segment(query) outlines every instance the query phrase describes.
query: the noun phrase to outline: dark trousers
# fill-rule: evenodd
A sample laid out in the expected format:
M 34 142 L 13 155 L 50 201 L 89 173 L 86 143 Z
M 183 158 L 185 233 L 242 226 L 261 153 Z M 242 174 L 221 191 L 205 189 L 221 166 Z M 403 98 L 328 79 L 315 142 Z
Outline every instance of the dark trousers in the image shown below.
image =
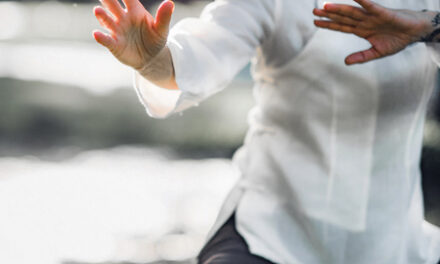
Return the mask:
M 216 233 L 203 248 L 197 258 L 199 264 L 273 264 L 273 263 L 261 257 L 251 254 L 245 241 L 237 231 L 235 225 L 235 211 L 231 216 Z
M 197 258 L 198 260 L 198 264 L 274 264 L 274 263 L 261 257 L 251 254 L 245 241 L 237 231 L 235 227 L 235 211 L 231 216 L 201 250 Z

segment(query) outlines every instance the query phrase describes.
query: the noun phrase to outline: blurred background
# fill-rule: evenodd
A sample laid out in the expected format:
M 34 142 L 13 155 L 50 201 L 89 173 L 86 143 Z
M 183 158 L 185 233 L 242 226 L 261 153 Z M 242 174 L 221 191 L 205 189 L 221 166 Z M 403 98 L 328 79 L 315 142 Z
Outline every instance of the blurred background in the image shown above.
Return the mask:
M 68 2 L 47 1 L 9 2 L 0 1 L 0 259 L 0 263 L 16 264 L 157 263 L 192 263 L 217 215 L 223 200 L 239 176 L 230 162 L 231 155 L 241 145 L 246 129 L 246 114 L 253 104 L 249 67 L 245 68 L 227 89 L 194 108 L 165 120 L 155 120 L 147 116 L 132 87 L 132 71 L 119 63 L 102 47 L 94 42 L 91 33 L 94 29 L 100 28 L 91 11 L 98 2 L 80 1 Z M 438 98 L 433 97 L 426 124 L 422 166 L 426 216 L 431 223 L 440 225 L 440 135 Z M 178 1 L 172 24 L 184 17 L 197 16 L 208 1 Z M 150 0 L 143 2 L 149 10 L 154 12 L 158 2 Z

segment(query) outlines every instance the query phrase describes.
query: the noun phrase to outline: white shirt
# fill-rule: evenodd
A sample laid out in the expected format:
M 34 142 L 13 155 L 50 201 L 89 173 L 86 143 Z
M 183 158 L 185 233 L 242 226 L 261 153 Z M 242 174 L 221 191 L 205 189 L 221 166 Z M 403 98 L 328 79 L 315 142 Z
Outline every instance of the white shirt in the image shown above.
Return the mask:
M 427 102 L 433 90 L 436 68 L 425 44 L 416 44 L 393 56 L 365 64 L 347 67 L 343 63 L 345 56 L 370 45 L 355 36 L 319 29 L 313 26 L 312 9 L 322 3 L 312 0 L 219 0 L 206 6 L 200 18 L 188 18 L 178 23 L 171 31 L 168 43 L 172 55 L 179 91 L 170 91 L 155 86 L 137 74 L 135 79 L 138 95 L 152 117 L 163 118 L 192 106 L 224 88 L 251 59 L 256 104 L 249 116 L 249 129 L 244 144 L 234 156 L 233 160 L 240 170 L 241 178 L 229 195 L 208 238 L 208 240 L 232 213 L 236 209 L 237 229 L 247 242 L 251 252 L 278 263 L 299 264 L 434 264 L 440 257 L 440 229 L 424 221 L 419 163 L 422 144 L 422 135 Z M 438 0 L 383 0 L 378 2 L 388 7 L 420 10 L 426 8 L 438 10 Z M 337 2 L 354 3 L 346 0 Z

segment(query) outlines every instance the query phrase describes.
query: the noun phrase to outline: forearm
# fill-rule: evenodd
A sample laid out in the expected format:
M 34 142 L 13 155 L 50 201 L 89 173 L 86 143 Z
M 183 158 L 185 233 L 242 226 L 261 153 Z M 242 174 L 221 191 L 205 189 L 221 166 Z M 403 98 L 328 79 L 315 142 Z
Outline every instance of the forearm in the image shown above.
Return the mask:
M 141 68 L 136 69 L 139 73 L 141 75 L 148 80 L 158 86 L 166 89 L 177 90 L 178 88 L 177 84 L 176 84 L 174 68 L 171 54 L 169 49 L 166 45 L 158 54 L 150 61 Z
M 440 42 L 440 12 L 437 12 L 424 10 L 420 12 L 418 12 L 418 14 L 423 21 L 423 28 L 421 32 L 419 41 L 422 42 Z

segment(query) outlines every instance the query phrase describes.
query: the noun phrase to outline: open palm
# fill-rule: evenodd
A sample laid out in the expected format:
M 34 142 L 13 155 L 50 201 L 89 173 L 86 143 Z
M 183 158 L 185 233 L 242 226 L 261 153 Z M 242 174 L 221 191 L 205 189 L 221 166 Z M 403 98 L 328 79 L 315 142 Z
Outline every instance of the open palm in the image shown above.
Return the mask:
M 315 20 L 315 25 L 319 27 L 342 32 L 354 34 L 367 40 L 372 45 L 370 49 L 354 53 L 348 56 L 345 60 L 346 64 L 350 64 L 361 63 L 391 55 L 400 51 L 410 44 L 419 40 L 420 32 L 424 25 L 422 20 L 417 17 L 416 13 L 405 10 L 396 10 L 383 7 L 369 0 L 353 0 L 362 6 L 362 8 L 348 5 L 338 4 L 326 4 L 323 9 L 314 9 L 313 13 L 317 16 L 327 18 L 331 20 Z
M 173 1 L 164 1 L 159 7 L 155 18 L 146 10 L 138 0 L 123 0 L 125 9 L 119 4 L 118 0 L 101 0 L 103 7 L 99 6 L 94 8 L 94 13 L 101 25 L 107 29 L 108 34 L 102 32 L 97 30 L 92 33 L 97 42 L 108 48 L 111 53 L 121 62 L 136 69 L 141 69 L 153 59 L 165 46 L 168 34 L 170 21 L 174 6 Z

